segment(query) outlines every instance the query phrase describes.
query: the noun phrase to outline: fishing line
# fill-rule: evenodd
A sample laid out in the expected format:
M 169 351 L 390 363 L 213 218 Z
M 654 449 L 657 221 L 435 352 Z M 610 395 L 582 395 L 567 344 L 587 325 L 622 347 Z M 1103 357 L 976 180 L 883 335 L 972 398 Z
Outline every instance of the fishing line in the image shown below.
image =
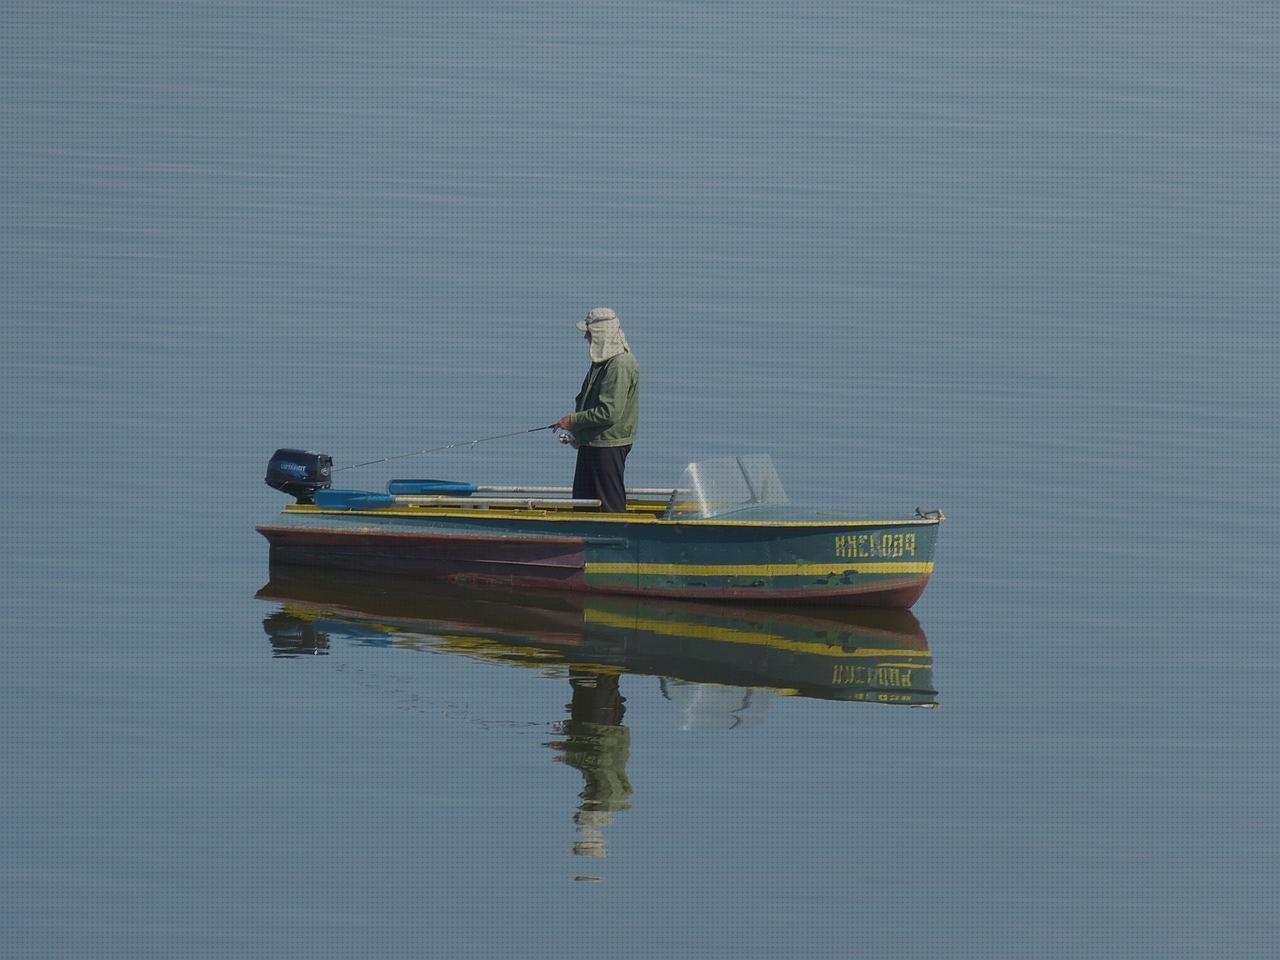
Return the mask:
M 458 441 L 441 446 L 390 456 L 341 467 L 334 468 L 332 472 L 335 473 L 381 463 L 422 455 L 440 452 L 466 446 L 474 446 L 481 443 L 514 437 L 556 428 L 559 424 L 550 425 L 472 440 Z

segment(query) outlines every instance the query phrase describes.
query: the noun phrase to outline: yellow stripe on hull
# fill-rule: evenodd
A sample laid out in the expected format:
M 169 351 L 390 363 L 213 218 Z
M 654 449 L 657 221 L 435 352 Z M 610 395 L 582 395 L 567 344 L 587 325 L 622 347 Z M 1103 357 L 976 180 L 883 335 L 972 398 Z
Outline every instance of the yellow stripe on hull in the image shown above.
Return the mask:
M 587 575 L 691 576 L 748 577 L 838 576 L 849 570 L 861 574 L 908 574 L 919 575 L 932 574 L 933 562 L 860 562 L 852 559 L 847 562 L 828 563 L 747 565 L 725 564 L 685 564 L 606 562 L 587 562 L 584 569 Z
M 635 630 L 667 636 L 762 646 L 799 653 L 845 658 L 888 657 L 910 657 L 931 658 L 931 652 L 900 649 L 857 648 L 852 651 L 833 645 L 788 640 L 780 635 L 686 622 L 670 622 L 648 618 L 613 614 L 596 608 L 589 607 L 584 610 L 584 623 Z M 917 669 L 922 664 L 910 663 L 904 665 Z

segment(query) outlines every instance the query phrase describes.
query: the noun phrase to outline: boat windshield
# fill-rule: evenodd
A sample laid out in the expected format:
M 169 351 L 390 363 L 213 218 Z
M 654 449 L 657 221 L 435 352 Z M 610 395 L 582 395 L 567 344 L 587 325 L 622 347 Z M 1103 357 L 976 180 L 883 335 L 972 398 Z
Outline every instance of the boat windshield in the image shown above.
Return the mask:
M 718 516 L 748 507 L 767 505 L 783 505 L 789 502 L 770 455 L 754 454 L 720 458 L 689 464 L 677 489 L 673 492 L 665 516 L 672 519 L 703 519 Z

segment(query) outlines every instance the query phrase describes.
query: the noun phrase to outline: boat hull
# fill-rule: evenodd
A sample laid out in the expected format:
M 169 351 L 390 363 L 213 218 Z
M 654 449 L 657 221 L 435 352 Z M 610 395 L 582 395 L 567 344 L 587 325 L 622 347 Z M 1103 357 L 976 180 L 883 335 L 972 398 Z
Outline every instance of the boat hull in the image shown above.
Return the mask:
M 257 527 L 270 544 L 272 563 L 352 570 L 450 582 L 685 599 L 839 604 L 908 609 L 919 599 L 932 573 L 937 520 L 871 522 L 668 521 L 601 514 L 537 517 L 460 516 L 420 518 L 407 511 L 330 512 L 307 507 L 290 507 L 281 523 Z

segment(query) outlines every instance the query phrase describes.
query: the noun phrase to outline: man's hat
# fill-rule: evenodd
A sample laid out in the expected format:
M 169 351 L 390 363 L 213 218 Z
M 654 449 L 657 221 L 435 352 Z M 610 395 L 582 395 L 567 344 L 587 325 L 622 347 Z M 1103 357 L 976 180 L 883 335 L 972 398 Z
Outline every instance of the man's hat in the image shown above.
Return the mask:
M 604 307 L 597 307 L 591 309 L 583 320 L 579 321 L 576 326 L 579 331 L 586 332 L 590 325 L 605 321 L 618 321 L 617 315 L 612 309 Z

